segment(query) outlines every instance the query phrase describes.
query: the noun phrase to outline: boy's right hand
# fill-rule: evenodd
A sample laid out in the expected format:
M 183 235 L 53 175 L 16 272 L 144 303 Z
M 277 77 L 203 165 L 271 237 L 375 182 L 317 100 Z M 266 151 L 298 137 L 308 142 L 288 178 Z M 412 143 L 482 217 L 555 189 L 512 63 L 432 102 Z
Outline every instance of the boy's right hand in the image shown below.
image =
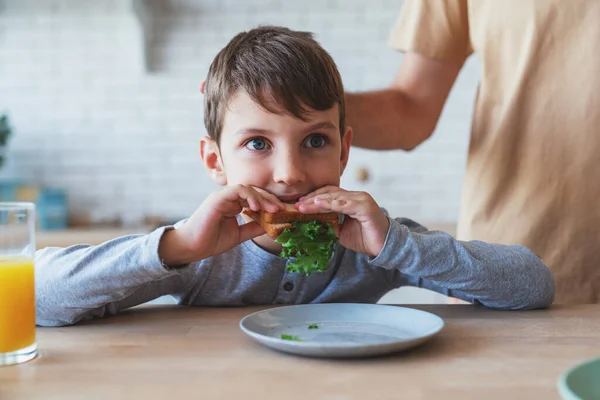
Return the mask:
M 186 222 L 181 228 L 165 232 L 159 245 L 159 256 L 165 265 L 184 265 L 220 254 L 244 242 L 265 233 L 262 228 L 257 222 L 250 222 L 242 225 L 238 224 L 236 217 L 245 208 L 255 211 L 264 210 L 268 212 L 275 212 L 285 209 L 283 203 L 275 196 L 261 189 L 242 185 L 236 185 L 215 192 L 208 196 L 202 204 Z

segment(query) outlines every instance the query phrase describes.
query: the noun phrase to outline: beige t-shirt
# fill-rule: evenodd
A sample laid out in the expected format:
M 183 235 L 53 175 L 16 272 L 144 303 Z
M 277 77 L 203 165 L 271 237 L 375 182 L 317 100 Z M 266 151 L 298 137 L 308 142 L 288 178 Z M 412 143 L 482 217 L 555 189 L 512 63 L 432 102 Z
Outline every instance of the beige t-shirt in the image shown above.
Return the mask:
M 520 244 L 530 248 L 543 259 L 556 275 L 556 304 L 600 302 L 600 54 L 600 0 L 406 0 L 390 41 L 395 49 L 419 53 L 430 58 L 461 63 L 474 51 L 481 59 L 483 72 L 475 106 L 458 232 L 458 239 Z

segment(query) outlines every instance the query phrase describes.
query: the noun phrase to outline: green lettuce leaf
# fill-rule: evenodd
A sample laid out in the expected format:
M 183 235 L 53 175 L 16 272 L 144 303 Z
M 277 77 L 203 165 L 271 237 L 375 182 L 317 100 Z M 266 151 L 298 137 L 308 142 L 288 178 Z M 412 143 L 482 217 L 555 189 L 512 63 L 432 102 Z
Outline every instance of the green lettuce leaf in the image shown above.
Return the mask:
M 316 271 L 322 272 L 327 269 L 327 265 L 333 253 L 333 248 L 338 239 L 336 237 L 331 224 L 325 224 L 317 220 L 306 222 L 292 222 L 292 228 L 286 228 L 275 242 L 282 244 L 283 248 L 279 256 L 288 259 L 293 259 L 287 266 L 287 272 L 305 273 L 307 276 Z
M 286 334 L 281 334 L 281 339 L 285 340 L 294 341 L 300 341 L 302 340 L 298 337 Z

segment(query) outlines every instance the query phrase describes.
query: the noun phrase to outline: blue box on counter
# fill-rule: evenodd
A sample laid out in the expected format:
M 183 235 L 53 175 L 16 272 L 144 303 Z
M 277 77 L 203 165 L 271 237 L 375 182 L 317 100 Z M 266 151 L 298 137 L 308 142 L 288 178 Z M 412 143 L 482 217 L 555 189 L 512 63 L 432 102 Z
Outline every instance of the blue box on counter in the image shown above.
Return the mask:
M 64 189 L 44 187 L 33 184 L 28 184 L 16 181 L 0 181 L 0 201 L 15 201 L 32 202 L 36 204 L 37 228 L 41 230 L 51 230 L 66 229 L 68 225 L 67 195 Z

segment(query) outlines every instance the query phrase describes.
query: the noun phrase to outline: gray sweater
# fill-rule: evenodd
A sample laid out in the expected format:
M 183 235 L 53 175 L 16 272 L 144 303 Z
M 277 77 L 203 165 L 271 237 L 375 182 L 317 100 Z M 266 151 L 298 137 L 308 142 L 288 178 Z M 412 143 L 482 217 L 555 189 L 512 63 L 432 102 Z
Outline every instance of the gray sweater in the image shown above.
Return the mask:
M 341 302 L 374 303 L 391 290 L 403 286 L 417 286 L 491 308 L 515 310 L 547 307 L 552 303 L 554 295 L 554 280 L 550 271 L 536 255 L 524 247 L 482 243 L 478 241 L 462 242 L 443 232 L 430 231 L 410 219 L 390 219 L 390 226 L 382 252 L 374 258 L 346 249 L 338 244 L 327 270 L 306 276 L 285 271 L 286 261 L 263 250 L 250 240 L 227 252 L 172 270 L 165 268 L 158 256 L 159 241 L 167 227 L 160 228 L 149 234 L 124 236 L 99 245 L 77 245 L 66 248 L 45 248 L 36 253 L 37 324 L 45 326 L 60 326 L 117 313 L 121 310 L 143 303 L 164 295 L 173 295 L 179 304 L 199 306 L 233 306 Z

